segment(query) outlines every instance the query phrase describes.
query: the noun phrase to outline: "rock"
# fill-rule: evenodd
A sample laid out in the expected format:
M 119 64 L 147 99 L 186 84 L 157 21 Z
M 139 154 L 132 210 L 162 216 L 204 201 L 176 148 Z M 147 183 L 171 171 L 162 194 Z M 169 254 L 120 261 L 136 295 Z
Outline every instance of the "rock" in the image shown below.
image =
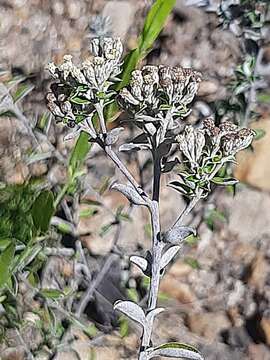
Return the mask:
M 265 345 L 261 344 L 250 344 L 249 348 L 249 352 L 250 360 L 269 360 L 270 356 L 270 351 Z
M 196 298 L 194 294 L 189 285 L 182 282 L 176 279 L 172 276 L 170 274 L 166 274 L 162 280 L 160 286 L 160 291 L 164 293 L 170 297 L 175 299 L 179 301 L 180 303 L 185 304 L 190 304 L 196 300 Z
M 241 327 L 232 327 L 223 332 L 223 338 L 225 343 L 227 344 L 232 348 L 238 349 L 244 352 L 245 352 L 251 340 L 249 336 L 245 327 L 243 326 L 239 326 Z
M 216 101 L 214 100 L 221 99 L 225 96 L 225 91 L 216 80 L 205 80 L 200 83 L 200 85 L 198 95 L 205 98 L 203 99 L 209 102 Z
M 80 2 L 76 1 L 68 1 L 67 3 L 68 13 L 70 18 L 75 20 L 79 18 L 80 16 L 80 10 L 81 10 L 80 6 Z
M 191 273 L 193 270 L 191 266 L 185 263 L 181 260 L 179 259 L 172 265 L 168 272 L 169 275 L 179 278 L 180 277 L 184 277 Z
M 218 336 L 225 330 L 229 328 L 231 324 L 228 318 L 224 312 L 213 313 L 207 312 L 209 313 L 198 313 L 188 314 L 187 319 L 187 325 L 191 331 L 208 339 L 211 341 L 217 340 Z
M 252 151 L 248 150 L 240 152 L 237 157 L 238 166 L 235 169 L 234 174 L 239 181 L 245 182 L 262 190 L 270 191 L 270 169 L 269 165 L 270 143 L 270 119 L 268 118 L 253 123 L 251 128 L 257 129 L 261 129 L 265 131 L 265 135 L 261 139 L 254 141 L 252 145 L 254 150 Z
M 204 356 L 205 359 L 210 360 L 247 360 L 246 354 L 238 350 L 232 350 L 230 347 L 223 344 L 218 343 L 214 342 L 213 344 L 205 345 L 201 348 L 201 351 Z M 255 360 L 259 360 L 259 357 L 258 359 Z
M 111 25 L 112 31 L 114 36 L 119 37 L 124 40 L 129 29 L 133 22 L 134 17 L 137 9 L 137 6 L 133 3 L 129 1 L 108 1 L 104 7 L 102 14 L 105 17 L 109 17 L 111 21 Z
M 258 290 L 256 291 L 262 292 L 269 276 L 270 274 L 270 267 L 268 261 L 267 261 L 262 253 L 258 253 L 258 254 L 254 260 L 251 265 L 251 270 L 250 268 L 251 274 L 249 280 L 248 279 L 249 284 L 253 285 Z M 270 339 L 270 332 L 269 334 L 269 341 Z
M 1 353 L 1 360 L 24 360 L 25 358 L 25 352 L 24 347 L 20 345 L 21 346 L 18 346 L 6 349 L 2 352 Z
M 232 236 L 236 236 L 239 242 L 248 243 L 253 243 L 267 234 L 270 234 L 270 217 L 268 216 L 270 207 L 270 197 L 268 194 L 246 188 L 238 192 L 235 197 L 230 199 L 230 214 L 228 230 L 231 232 Z
M 266 344 L 267 343 L 269 347 L 270 345 L 270 317 L 263 317 L 261 320 L 260 325 L 263 331 L 266 340 Z

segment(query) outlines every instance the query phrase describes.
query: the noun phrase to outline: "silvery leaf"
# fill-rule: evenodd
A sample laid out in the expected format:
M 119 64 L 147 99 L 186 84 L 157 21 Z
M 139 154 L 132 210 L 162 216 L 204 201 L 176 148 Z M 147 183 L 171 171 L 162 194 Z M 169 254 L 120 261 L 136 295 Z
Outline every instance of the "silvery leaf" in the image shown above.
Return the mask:
M 114 309 L 119 311 L 121 312 L 133 320 L 139 323 L 144 327 L 145 325 L 146 320 L 145 315 L 141 307 L 135 303 L 130 301 L 124 301 L 118 300 L 114 305 Z
M 140 134 L 134 138 L 132 139 L 132 143 L 137 144 L 148 144 L 148 138 L 146 133 L 142 133 Z
M 135 119 L 136 121 L 147 122 L 160 122 L 160 119 L 159 118 L 155 118 L 147 115 L 135 115 Z
M 127 143 L 125 144 L 124 144 L 119 147 L 119 151 L 134 151 L 143 150 L 147 150 L 149 149 L 149 145 L 145 144 L 141 144 Z
M 130 259 L 130 261 L 136 265 L 144 272 L 146 271 L 148 266 L 148 262 L 144 257 L 138 256 L 131 256 Z
M 106 145 L 112 145 L 116 143 L 118 141 L 119 135 L 124 129 L 123 127 L 121 127 L 113 129 L 107 133 L 106 140 Z
M 149 359 L 148 354 L 146 351 L 141 351 L 143 352 L 140 352 L 139 356 L 139 360 L 148 360 Z
M 160 265 L 160 269 L 164 269 L 169 263 L 177 253 L 180 249 L 180 246 L 178 245 L 174 245 L 176 246 L 171 246 L 162 256 Z
M 152 324 L 155 317 L 159 314 L 164 311 L 164 308 L 157 308 L 149 312 L 146 316 L 146 322 L 147 320 L 148 324 L 151 324 L 151 328 L 152 328 Z
M 153 325 L 154 318 L 160 313 L 164 311 L 164 309 L 162 308 L 156 308 L 149 312 L 146 316 L 146 325 L 144 329 L 144 337 L 143 335 L 144 343 L 141 345 L 145 346 L 144 345 L 150 342 Z
M 166 161 L 162 166 L 162 172 L 164 173 L 172 171 L 175 166 L 180 163 L 179 159 L 177 157 L 175 158 L 174 159 L 170 161 Z
M 172 358 L 179 358 L 187 360 L 204 360 L 204 359 L 200 353 L 193 347 L 189 345 L 181 343 L 175 343 L 171 342 L 173 343 L 167 343 L 154 348 L 149 349 L 148 352 L 149 359 L 150 359 L 157 356 L 162 356 Z
M 146 203 L 140 195 L 134 189 L 134 188 L 129 185 L 120 184 L 116 183 L 117 184 L 113 184 L 111 188 L 114 190 L 118 191 L 124 195 L 130 202 L 136 205 L 145 205 L 146 207 Z
M 148 132 L 153 136 L 156 132 L 156 128 L 152 123 L 149 123 L 145 124 L 145 127 Z
M 184 239 L 190 235 L 194 235 L 197 233 L 196 232 L 193 228 L 186 226 L 176 226 L 174 227 L 173 227 L 163 234 L 163 238 L 162 238 L 165 243 L 176 244 L 181 244 Z
M 82 130 L 79 126 L 76 129 L 70 132 L 64 136 L 63 140 L 66 141 L 70 140 L 74 138 L 79 135 Z

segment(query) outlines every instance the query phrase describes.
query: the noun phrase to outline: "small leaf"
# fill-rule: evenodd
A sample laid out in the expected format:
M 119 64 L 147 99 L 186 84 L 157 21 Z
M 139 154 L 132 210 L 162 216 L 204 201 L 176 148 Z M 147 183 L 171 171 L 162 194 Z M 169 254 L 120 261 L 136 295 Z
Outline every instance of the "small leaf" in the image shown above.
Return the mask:
M 239 181 L 237 179 L 233 178 L 227 178 L 217 177 L 213 177 L 215 178 L 211 179 L 212 182 L 218 185 L 225 185 L 223 186 L 233 185 L 237 184 Z
M 81 132 L 79 137 L 74 148 L 73 148 L 71 156 L 69 162 L 69 168 L 70 174 L 71 176 L 76 173 L 76 172 L 79 168 L 85 159 L 87 154 L 90 149 L 91 145 L 88 140 L 89 140 L 89 136 L 86 132 Z
M 165 243 L 176 244 L 181 244 L 185 238 L 186 238 L 191 235 L 196 235 L 196 231 L 192 228 L 187 226 L 176 226 L 174 227 L 173 227 L 166 232 L 164 233 L 162 238 Z
M 67 134 L 64 136 L 63 140 L 66 141 L 71 140 L 78 136 L 82 131 L 82 130 L 78 125 L 78 127 L 71 131 Z
M 31 92 L 34 88 L 34 86 L 32 85 L 27 84 L 23 84 L 21 85 L 20 85 L 13 96 L 14 103 L 15 103 L 21 100 Z
M 160 268 L 161 270 L 165 268 L 177 253 L 180 249 L 180 246 L 178 245 L 174 245 L 176 246 L 171 246 L 162 256 L 160 264 Z
M 47 232 L 51 218 L 54 212 L 54 207 L 53 203 L 54 201 L 52 192 L 47 190 L 42 192 L 41 192 L 35 201 L 32 207 L 31 211 L 34 224 L 36 228 L 43 232 Z
M 87 99 L 82 97 L 77 96 L 70 99 L 71 102 L 79 105 L 84 104 L 90 104 L 91 102 L 91 101 Z
M 156 316 L 165 310 L 164 308 L 156 308 L 154 309 L 147 314 L 146 319 L 148 323 L 148 324 L 152 324 L 154 319 L 155 319 Z M 152 326 L 149 327 L 152 328 Z
M 15 245 L 14 243 L 10 243 L 10 244 L 2 253 L 0 257 L 0 288 L 1 288 L 9 281 L 11 273 L 10 275 L 10 272 L 11 264 L 14 258 L 15 250 Z
M 195 259 L 191 257 L 186 257 L 184 260 L 184 262 L 190 266 L 191 268 L 196 269 L 200 269 L 200 265 L 198 261 Z
M 107 133 L 106 139 L 105 142 L 106 140 L 106 145 L 110 146 L 111 145 L 115 144 L 118 141 L 119 135 L 124 129 L 123 127 L 121 127 L 113 129 Z
M 270 102 L 270 93 L 264 92 L 265 93 L 261 93 L 257 95 L 258 102 L 263 103 L 265 103 L 269 104 Z
M 118 300 L 114 305 L 114 309 L 119 311 L 121 312 L 133 320 L 139 323 L 144 327 L 145 325 L 146 320 L 145 315 L 141 307 L 135 303 L 130 301 L 124 301 Z
M 165 173 L 172 171 L 174 167 L 180 163 L 179 159 L 177 157 L 175 158 L 174 159 L 170 161 L 166 161 L 162 166 L 162 172 Z
M 114 190 L 118 191 L 124 195 L 130 202 L 136 205 L 142 205 L 146 206 L 146 202 L 144 200 L 137 192 L 134 188 L 129 185 L 119 184 L 114 184 L 111 188 Z
M 121 316 L 119 320 L 120 324 L 120 328 L 119 332 L 121 337 L 123 338 L 127 336 L 129 332 L 129 324 L 127 320 L 124 316 Z
M 136 265 L 144 272 L 147 270 L 148 264 L 147 260 L 143 257 L 139 256 L 131 256 L 130 259 L 130 261 Z
M 258 140 L 264 137 L 266 133 L 267 132 L 263 129 L 255 129 L 255 134 L 256 132 L 254 139 L 254 140 Z
M 179 358 L 187 360 L 204 360 L 204 359 L 200 353 L 193 347 L 189 345 L 181 343 L 171 342 L 173 343 L 167 343 L 154 348 L 149 349 L 149 359 L 154 358 L 152 357 L 160 356 Z
M 153 322 L 156 316 L 160 313 L 164 311 L 164 309 L 162 308 L 156 308 L 149 312 L 146 317 L 146 325 L 144 328 L 144 342 L 145 340 L 147 344 L 149 342 L 151 338 L 151 334 L 153 326 Z
M 149 145 L 145 144 L 139 144 L 129 143 L 125 143 L 127 144 L 123 144 L 119 147 L 119 151 L 125 152 L 128 151 L 132 151 L 147 150 L 149 149 Z
M 173 181 L 169 183 L 168 186 L 174 189 L 184 195 L 186 195 L 190 194 L 191 190 L 190 187 L 181 182 L 177 181 Z
M 54 299 L 54 300 L 64 297 L 64 293 L 61 291 L 57 289 L 42 289 L 39 293 L 44 297 L 50 299 Z

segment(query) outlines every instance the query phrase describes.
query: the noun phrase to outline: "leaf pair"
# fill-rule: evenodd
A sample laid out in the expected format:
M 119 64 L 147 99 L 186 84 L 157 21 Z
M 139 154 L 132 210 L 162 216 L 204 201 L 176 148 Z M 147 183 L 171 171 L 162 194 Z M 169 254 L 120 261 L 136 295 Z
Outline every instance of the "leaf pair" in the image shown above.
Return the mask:
M 163 356 L 171 358 L 180 358 L 188 360 L 203 360 L 202 355 L 193 347 L 189 345 L 175 342 L 171 342 L 155 347 L 150 348 L 144 351 L 140 355 L 140 360 L 148 360 L 154 357 L 159 356 Z M 150 338 L 154 320 L 157 315 L 165 310 L 162 308 L 157 308 L 151 311 L 146 315 L 141 307 L 135 303 L 130 301 L 120 301 L 115 302 L 114 309 L 119 311 L 140 324 L 143 328 L 144 333 L 143 337 L 147 343 Z M 146 344 L 142 344 L 143 346 Z
M 135 256 L 135 255 L 130 257 L 130 261 L 139 267 L 146 276 L 151 276 L 152 261 L 152 257 L 150 256 L 146 256 L 146 258 L 141 256 Z M 177 253 L 180 249 L 180 246 L 176 245 L 175 245 L 166 250 L 162 256 L 160 264 L 160 272 L 162 273 L 165 268 Z
M 149 340 L 151 335 L 151 331 L 153 324 L 154 318 L 160 313 L 164 311 L 164 309 L 162 308 L 157 308 L 151 311 L 146 315 L 141 307 L 135 303 L 131 301 L 124 301 L 118 300 L 114 305 L 114 309 L 120 311 L 131 319 L 137 322 L 142 326 L 144 334 L 144 339 L 147 339 L 145 343 L 148 343 L 148 338 Z M 144 345 L 146 344 L 141 344 Z

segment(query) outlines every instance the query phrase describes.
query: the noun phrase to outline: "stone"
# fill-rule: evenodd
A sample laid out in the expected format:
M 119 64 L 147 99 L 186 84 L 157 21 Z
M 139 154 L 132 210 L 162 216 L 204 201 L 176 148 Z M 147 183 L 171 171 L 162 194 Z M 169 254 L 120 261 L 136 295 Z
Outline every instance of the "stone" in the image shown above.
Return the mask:
M 24 360 L 25 358 L 25 352 L 24 347 L 20 345 L 20 347 L 18 344 L 18 346 L 5 349 L 2 353 L 1 351 L 1 360 Z
M 263 317 L 261 320 L 260 324 L 264 334 L 266 341 L 267 345 L 270 346 L 270 317 Z
M 249 284 L 253 285 L 257 290 L 257 291 L 262 292 L 269 276 L 270 274 L 270 266 L 268 262 L 262 253 L 258 253 L 257 255 L 251 264 L 251 269 L 250 267 L 251 274 L 249 280 L 248 279 Z M 270 332 L 269 335 L 270 336 Z M 270 337 L 269 338 L 270 341 Z
M 185 304 L 190 304 L 196 300 L 196 298 L 192 290 L 189 285 L 182 282 L 178 280 L 169 274 L 166 274 L 162 280 L 161 279 L 160 290 L 161 292 L 170 297 L 179 301 L 180 303 Z
M 269 194 L 251 189 L 245 188 L 237 192 L 235 197 L 228 199 L 229 203 L 230 213 L 228 230 L 231 232 L 232 236 L 236 236 L 239 242 L 248 243 L 253 243 L 257 240 L 270 233 L 270 217 L 268 217 L 270 205 L 270 198 Z
M 209 313 L 193 313 L 187 315 L 187 325 L 191 331 L 206 338 L 211 341 L 217 340 L 218 336 L 225 330 L 229 328 L 231 324 L 228 318 L 224 312 L 213 313 L 207 312 Z
M 235 177 L 241 181 L 249 184 L 259 189 L 269 191 L 270 189 L 270 169 L 269 164 L 270 142 L 270 118 L 266 118 L 252 123 L 251 127 L 256 130 L 257 128 L 262 130 L 266 133 L 262 138 L 258 140 L 254 140 L 252 144 L 253 148 L 253 151 L 248 150 L 242 151 L 237 155 L 237 160 L 238 164 L 235 169 L 234 173 Z
M 250 360 L 269 360 L 270 356 L 270 350 L 263 344 L 250 344 L 249 348 L 249 352 Z

